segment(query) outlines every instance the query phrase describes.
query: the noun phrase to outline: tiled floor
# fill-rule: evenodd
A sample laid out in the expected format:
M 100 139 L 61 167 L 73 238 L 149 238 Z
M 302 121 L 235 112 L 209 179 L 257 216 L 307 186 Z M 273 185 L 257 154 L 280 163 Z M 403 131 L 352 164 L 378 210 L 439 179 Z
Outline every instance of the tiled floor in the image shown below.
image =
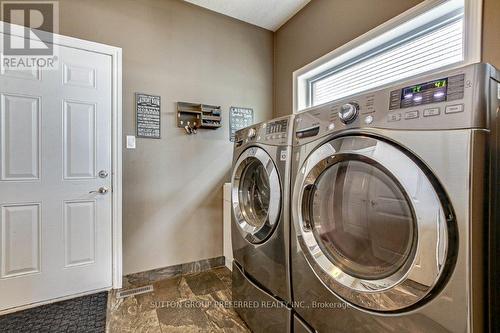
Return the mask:
M 156 333 L 185 332 L 250 332 L 236 312 L 230 307 L 231 295 L 231 273 L 226 267 L 220 267 L 205 272 L 185 275 L 167 279 L 154 283 L 154 292 L 117 300 L 115 290 L 110 293 L 108 306 L 107 331 L 111 333 L 118 332 L 152 332 Z M 126 282 L 125 289 L 138 287 L 148 282 L 131 284 Z

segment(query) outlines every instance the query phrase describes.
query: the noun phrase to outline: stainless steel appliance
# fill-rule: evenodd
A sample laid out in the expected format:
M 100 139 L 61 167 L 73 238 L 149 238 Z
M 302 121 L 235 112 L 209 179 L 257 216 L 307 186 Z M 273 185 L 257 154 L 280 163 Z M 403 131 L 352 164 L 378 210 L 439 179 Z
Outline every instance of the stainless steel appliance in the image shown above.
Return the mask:
M 234 151 L 232 179 L 232 242 L 234 259 L 233 266 L 233 300 L 237 303 L 236 310 L 254 332 L 289 332 L 291 323 L 291 310 L 288 305 L 291 299 L 289 267 L 289 234 L 290 161 L 292 129 L 292 117 L 283 117 L 249 127 L 236 133 Z
M 488 294 L 487 264 L 488 222 L 499 222 L 492 201 L 498 194 L 498 123 L 497 119 L 500 93 L 498 72 L 490 65 L 478 64 L 409 80 L 385 89 L 369 92 L 320 106 L 297 115 L 295 119 L 292 161 L 292 215 L 291 262 L 293 300 L 296 312 L 318 332 L 412 332 L 483 332 L 487 326 Z

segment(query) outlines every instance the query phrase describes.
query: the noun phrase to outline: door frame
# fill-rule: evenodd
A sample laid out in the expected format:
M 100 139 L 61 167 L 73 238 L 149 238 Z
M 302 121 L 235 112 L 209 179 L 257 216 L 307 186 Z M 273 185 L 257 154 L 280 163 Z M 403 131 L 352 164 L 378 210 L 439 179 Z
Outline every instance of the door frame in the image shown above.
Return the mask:
M 112 68 L 112 148 L 112 189 L 111 193 L 112 197 L 112 289 L 118 289 L 122 287 L 122 274 L 123 270 L 122 261 L 122 148 L 122 48 L 80 39 L 72 37 L 30 29 L 37 32 L 37 37 L 44 42 L 50 42 L 53 44 L 107 55 L 111 56 Z M 4 30 L 6 25 L 13 27 L 18 27 L 13 31 L 20 31 L 25 28 L 21 26 L 0 21 L 0 33 L 5 34 Z M 10 33 L 12 35 L 24 38 L 24 36 L 16 33 Z

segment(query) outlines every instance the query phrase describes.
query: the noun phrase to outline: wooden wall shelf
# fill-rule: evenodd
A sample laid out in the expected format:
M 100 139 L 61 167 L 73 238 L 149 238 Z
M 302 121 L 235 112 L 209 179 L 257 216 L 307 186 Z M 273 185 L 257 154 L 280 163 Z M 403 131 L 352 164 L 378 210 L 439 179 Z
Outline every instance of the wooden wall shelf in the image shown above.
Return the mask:
M 222 125 L 221 106 L 217 106 L 202 104 L 183 102 L 177 102 L 177 126 L 181 128 L 188 126 L 195 128 L 199 128 L 214 129 L 220 128 Z

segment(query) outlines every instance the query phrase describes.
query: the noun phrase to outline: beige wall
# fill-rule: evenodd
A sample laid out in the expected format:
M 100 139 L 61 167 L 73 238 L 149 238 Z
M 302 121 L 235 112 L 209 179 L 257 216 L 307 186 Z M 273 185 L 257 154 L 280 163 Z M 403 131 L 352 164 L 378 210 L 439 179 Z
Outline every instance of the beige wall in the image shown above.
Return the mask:
M 177 0 L 62 0 L 60 4 L 60 34 L 123 47 L 123 134 L 135 135 L 134 92 L 141 92 L 161 95 L 162 101 L 162 140 L 138 139 L 136 150 L 123 150 L 123 195 L 123 253 L 125 274 L 222 255 L 222 184 L 227 181 L 231 165 L 232 151 L 227 124 L 228 110 L 231 105 L 254 107 L 257 121 L 272 118 L 273 34 L 267 31 Z M 175 105 L 177 101 L 201 102 L 223 106 L 224 127 L 217 130 L 200 130 L 198 135 L 187 136 L 175 123 Z
M 483 29 L 483 62 L 487 62 L 493 64 L 500 70 L 500 0 L 484 0 Z
M 313 0 L 275 33 L 275 58 L 274 95 L 275 101 L 274 116 L 280 116 L 292 113 L 292 75 L 294 71 L 337 48 L 419 3 L 421 0 L 337 0 Z

